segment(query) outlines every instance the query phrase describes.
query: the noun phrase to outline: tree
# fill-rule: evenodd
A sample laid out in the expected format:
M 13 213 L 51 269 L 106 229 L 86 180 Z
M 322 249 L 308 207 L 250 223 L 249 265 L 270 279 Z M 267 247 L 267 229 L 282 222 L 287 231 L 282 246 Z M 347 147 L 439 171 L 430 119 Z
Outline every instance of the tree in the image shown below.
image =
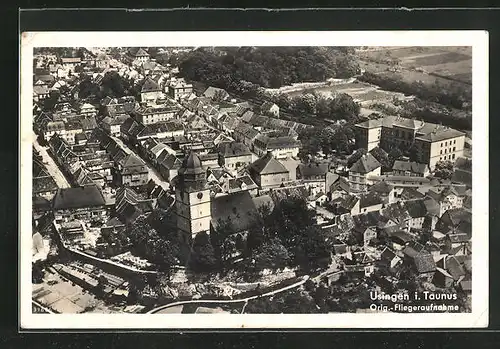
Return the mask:
M 272 269 L 281 269 L 286 267 L 290 261 L 290 257 L 288 252 L 281 242 L 278 238 L 274 238 L 268 242 L 264 243 L 259 249 L 255 255 L 255 265 L 257 270 Z
M 393 163 L 389 157 L 389 156 L 384 150 L 379 147 L 376 147 L 370 151 L 370 153 L 382 166 L 382 170 L 384 171 L 388 171 L 392 170 L 393 164 Z
M 214 271 L 217 264 L 217 260 L 215 254 L 214 249 L 210 241 L 209 236 L 205 232 L 201 232 L 196 235 L 194 240 L 191 254 L 189 262 L 189 265 L 192 270 L 198 272 L 209 272 Z
M 444 179 L 449 179 L 453 176 L 454 168 L 453 163 L 450 161 L 440 161 L 438 162 L 437 162 L 435 167 L 434 174 L 437 177 Z
M 361 148 L 359 149 L 347 159 L 347 167 L 349 167 L 349 168 L 361 158 L 362 156 L 367 154 L 367 150 L 363 148 Z
M 37 284 L 43 282 L 43 277 L 44 275 L 40 260 L 36 262 L 32 263 L 32 282 Z
M 309 226 L 304 232 L 296 246 L 295 251 L 295 258 L 296 264 L 307 270 L 327 267 L 331 262 L 331 249 L 327 243 L 322 231 L 318 226 Z
M 388 156 L 390 161 L 393 166 L 394 162 L 403 156 L 403 154 L 400 148 L 396 147 L 394 147 L 389 151 Z M 392 166 L 391 167 L 392 169 Z

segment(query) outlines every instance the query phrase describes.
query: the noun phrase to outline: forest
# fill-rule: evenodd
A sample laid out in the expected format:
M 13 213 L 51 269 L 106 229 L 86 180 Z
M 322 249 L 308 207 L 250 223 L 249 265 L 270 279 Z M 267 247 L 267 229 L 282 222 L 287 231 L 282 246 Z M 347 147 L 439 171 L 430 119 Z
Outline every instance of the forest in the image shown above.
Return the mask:
M 232 81 L 244 80 L 266 88 L 277 88 L 299 82 L 324 81 L 329 78 L 346 78 L 354 76 L 361 71 L 352 49 L 343 47 L 258 47 L 235 47 L 214 49 L 206 48 L 200 48 L 184 56 L 179 66 L 180 74 L 190 80 L 201 81 L 219 87 L 227 89 Z

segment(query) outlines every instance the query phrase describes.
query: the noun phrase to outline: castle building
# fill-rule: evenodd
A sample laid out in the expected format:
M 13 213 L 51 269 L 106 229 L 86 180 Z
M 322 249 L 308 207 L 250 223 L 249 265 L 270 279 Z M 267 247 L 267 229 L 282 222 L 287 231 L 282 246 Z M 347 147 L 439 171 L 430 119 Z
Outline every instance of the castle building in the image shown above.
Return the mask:
M 191 152 L 184 160 L 178 171 L 178 175 L 174 181 L 176 200 L 177 228 L 188 237 L 193 237 L 200 232 L 210 232 L 211 210 L 211 202 L 210 191 L 206 179 L 206 172 L 203 168 L 200 159 L 196 153 Z

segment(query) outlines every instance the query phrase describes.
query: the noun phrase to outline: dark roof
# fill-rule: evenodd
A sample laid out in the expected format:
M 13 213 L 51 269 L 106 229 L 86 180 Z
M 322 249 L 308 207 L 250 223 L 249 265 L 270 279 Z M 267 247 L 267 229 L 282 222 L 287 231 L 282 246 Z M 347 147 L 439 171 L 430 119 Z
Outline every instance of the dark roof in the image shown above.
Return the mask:
M 59 188 L 55 181 L 51 176 L 42 176 L 44 177 L 39 177 L 33 178 L 33 193 L 35 194 L 45 192 L 55 191 Z
M 453 256 L 448 256 L 446 259 L 446 269 L 450 274 L 453 278 L 454 280 L 458 280 L 461 277 L 465 275 L 465 271 L 460 262 Z
M 250 169 L 256 173 L 261 175 L 265 174 L 288 173 L 288 171 L 282 163 L 275 159 L 271 152 L 268 153 L 254 162 L 250 165 Z
M 425 195 L 416 189 L 412 187 L 404 187 L 400 195 L 400 197 L 402 200 L 406 200 L 421 199 L 425 197 Z
M 297 168 L 297 173 L 301 175 L 302 178 L 306 178 L 312 176 L 325 176 L 329 169 L 329 165 L 326 163 L 311 163 L 307 164 L 299 164 Z
M 417 136 L 416 139 L 433 142 L 443 141 L 447 139 L 454 138 L 461 136 L 465 137 L 465 133 L 462 132 L 454 129 L 448 128 L 440 128 L 442 129 L 435 130 L 425 135 Z
M 399 202 L 398 202 L 386 206 L 382 211 L 382 215 L 387 218 L 397 223 L 401 223 L 411 218 L 404 204 Z
M 421 163 L 404 161 L 400 160 L 396 160 L 394 163 L 392 170 L 403 171 L 409 171 L 414 173 L 423 174 L 424 174 L 427 169 L 428 171 L 428 168 L 427 164 L 423 164 Z
M 248 147 L 244 144 L 240 142 L 226 142 L 219 144 L 218 149 L 219 153 L 224 157 L 235 157 L 239 156 L 252 155 L 252 154 Z
M 366 153 L 368 154 L 363 155 L 358 161 L 351 166 L 350 171 L 354 171 L 353 172 L 365 174 L 370 172 L 380 167 L 381 166 L 379 162 L 370 153 Z
M 381 254 L 381 258 L 387 261 L 391 261 L 392 260 L 397 256 L 395 252 L 393 251 L 388 247 L 386 247 Z
M 253 221 L 253 215 L 257 213 L 258 208 L 263 205 L 268 204 L 272 207 L 273 203 L 270 197 L 266 195 L 258 197 L 252 198 L 248 191 L 244 191 L 215 198 L 211 200 L 211 214 L 212 218 L 211 225 L 217 228 L 220 220 L 226 221 L 230 219 L 232 228 L 232 233 L 240 232 L 248 229 L 251 225 Z
M 472 172 L 470 171 L 465 170 L 457 168 L 456 168 L 451 179 L 453 183 L 462 183 L 470 187 L 472 186 Z
M 405 206 L 411 218 L 417 218 L 424 217 L 427 213 L 427 209 L 424 200 L 410 200 L 405 202 Z
M 54 210 L 72 209 L 88 207 L 103 206 L 105 202 L 104 198 L 99 188 L 93 184 L 89 186 L 72 188 L 62 188 L 58 190 L 54 198 L 53 204 Z
M 141 93 L 150 92 L 161 91 L 161 89 L 157 82 L 152 79 L 149 77 L 147 77 L 143 84 L 141 89 Z
M 390 193 L 394 188 L 393 186 L 384 181 L 381 181 L 373 185 L 369 188 L 369 191 L 372 192 L 386 195 Z
M 191 151 L 189 155 L 185 157 L 180 168 L 179 173 L 180 174 L 195 174 L 202 173 L 204 172 L 201 161 L 198 155 L 193 151 Z
M 379 194 L 374 192 L 364 194 L 360 195 L 360 208 L 363 208 L 381 204 L 383 203 L 381 198 Z

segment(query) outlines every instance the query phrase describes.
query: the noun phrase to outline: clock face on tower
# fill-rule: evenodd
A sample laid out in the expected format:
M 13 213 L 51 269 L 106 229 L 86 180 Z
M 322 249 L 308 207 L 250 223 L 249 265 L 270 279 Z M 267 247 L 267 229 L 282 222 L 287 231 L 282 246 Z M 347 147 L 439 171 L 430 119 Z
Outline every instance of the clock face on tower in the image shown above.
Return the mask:
M 197 198 L 200 199 L 202 199 L 203 195 L 204 194 L 200 192 L 200 193 L 197 194 Z

